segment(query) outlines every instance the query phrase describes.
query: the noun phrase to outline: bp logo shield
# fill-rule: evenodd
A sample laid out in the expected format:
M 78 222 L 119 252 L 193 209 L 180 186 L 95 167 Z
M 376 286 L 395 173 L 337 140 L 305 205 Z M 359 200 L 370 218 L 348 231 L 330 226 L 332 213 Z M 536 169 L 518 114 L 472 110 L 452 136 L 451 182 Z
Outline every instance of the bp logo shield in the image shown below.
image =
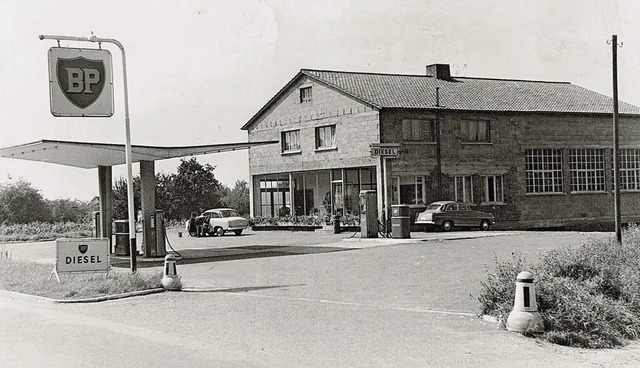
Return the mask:
M 95 102 L 102 92 L 105 82 L 105 68 L 103 60 L 92 60 L 81 57 L 70 59 L 59 58 L 57 62 L 57 74 L 58 82 L 63 93 L 69 101 L 79 108 L 83 109 Z
M 88 245 L 86 244 L 80 244 L 78 247 L 78 249 L 81 254 L 85 254 L 86 253 L 88 249 Z
M 54 47 L 49 50 L 49 76 L 51 107 L 51 111 L 54 116 L 65 117 L 111 117 L 114 111 L 111 55 L 108 50 L 100 49 L 86 49 Z

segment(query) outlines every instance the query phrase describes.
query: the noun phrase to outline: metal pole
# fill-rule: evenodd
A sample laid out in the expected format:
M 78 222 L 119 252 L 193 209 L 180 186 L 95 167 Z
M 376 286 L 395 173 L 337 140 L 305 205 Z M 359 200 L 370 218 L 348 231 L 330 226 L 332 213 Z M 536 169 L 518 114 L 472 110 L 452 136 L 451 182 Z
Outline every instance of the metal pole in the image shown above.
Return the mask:
M 137 252 L 135 232 L 134 202 L 132 164 L 132 155 L 130 127 L 127 80 L 126 63 L 126 57 L 123 45 L 117 39 L 99 38 L 94 35 L 90 37 L 60 36 L 52 35 L 39 35 L 40 40 L 48 39 L 57 40 L 62 40 L 99 43 L 110 43 L 114 44 L 120 49 L 122 57 L 123 69 L 124 100 L 125 114 L 125 154 L 127 170 L 128 217 L 129 225 L 130 266 L 132 272 L 136 272 L 136 254 Z
M 613 156 L 614 170 L 614 196 L 615 224 L 616 238 L 618 243 L 622 244 L 621 217 L 620 188 L 619 141 L 618 103 L 617 67 L 617 35 L 612 35 L 612 49 L 613 83 L 613 120 L 614 152 Z

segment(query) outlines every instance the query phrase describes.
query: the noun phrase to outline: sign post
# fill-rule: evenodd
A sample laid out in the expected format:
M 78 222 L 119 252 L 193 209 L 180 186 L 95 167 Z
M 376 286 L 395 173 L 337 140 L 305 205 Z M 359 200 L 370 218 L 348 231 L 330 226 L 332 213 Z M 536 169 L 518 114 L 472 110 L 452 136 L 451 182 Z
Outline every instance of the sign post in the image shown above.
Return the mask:
M 135 221 L 133 187 L 132 162 L 132 154 L 129 112 L 127 79 L 125 50 L 123 46 L 118 40 L 103 38 L 99 38 L 94 35 L 90 37 L 61 36 L 51 35 L 39 35 L 40 40 L 48 39 L 58 41 L 62 40 L 98 43 L 100 45 L 103 43 L 110 43 L 114 44 L 120 49 L 122 57 L 124 96 L 125 122 L 125 154 L 127 170 L 127 183 L 128 205 L 129 229 L 130 263 L 132 272 L 136 272 L 136 255 L 137 251 L 135 233 Z M 87 81 L 89 85 L 88 89 L 93 91 L 92 83 L 95 82 L 96 75 L 91 71 L 86 73 L 82 70 L 82 83 L 80 83 L 80 74 L 69 77 L 73 85 L 73 90 L 79 90 L 83 84 L 83 92 L 87 92 Z M 76 69 L 75 72 L 80 73 Z
M 385 235 L 388 236 L 389 205 L 388 194 L 389 181 L 388 170 L 389 172 L 388 158 L 395 158 L 399 156 L 399 149 L 400 145 L 397 143 L 375 143 L 370 145 L 371 153 L 371 157 L 380 157 L 382 161 L 383 177 L 383 199 L 384 203 L 383 208 L 383 220 Z

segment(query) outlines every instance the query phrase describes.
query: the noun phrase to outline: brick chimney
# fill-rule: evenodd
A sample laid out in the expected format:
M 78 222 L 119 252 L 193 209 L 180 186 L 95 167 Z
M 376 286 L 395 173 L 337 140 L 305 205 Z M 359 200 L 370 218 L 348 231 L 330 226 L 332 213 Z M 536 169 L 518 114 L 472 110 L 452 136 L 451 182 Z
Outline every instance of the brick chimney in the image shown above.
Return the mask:
M 436 79 L 447 80 L 451 79 L 450 68 L 449 64 L 432 64 L 426 66 L 426 75 L 431 77 L 435 77 Z

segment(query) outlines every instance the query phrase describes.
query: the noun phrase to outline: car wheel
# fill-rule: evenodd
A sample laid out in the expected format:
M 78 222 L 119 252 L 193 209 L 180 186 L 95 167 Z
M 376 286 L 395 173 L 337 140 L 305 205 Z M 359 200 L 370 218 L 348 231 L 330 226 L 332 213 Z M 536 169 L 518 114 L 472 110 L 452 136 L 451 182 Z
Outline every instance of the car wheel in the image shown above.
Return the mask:
M 235 230 L 234 233 L 238 236 L 240 236 L 242 234 L 243 230 Z
M 481 222 L 480 229 L 483 231 L 488 231 L 491 225 L 489 220 L 482 220 Z
M 452 230 L 453 226 L 453 222 L 448 220 L 442 223 L 442 228 L 444 231 L 448 231 Z
M 189 236 L 192 237 L 196 237 L 198 235 L 197 232 L 193 231 L 189 231 Z
M 214 230 L 214 234 L 218 236 L 223 236 L 225 231 L 224 230 L 222 227 L 216 227 Z

